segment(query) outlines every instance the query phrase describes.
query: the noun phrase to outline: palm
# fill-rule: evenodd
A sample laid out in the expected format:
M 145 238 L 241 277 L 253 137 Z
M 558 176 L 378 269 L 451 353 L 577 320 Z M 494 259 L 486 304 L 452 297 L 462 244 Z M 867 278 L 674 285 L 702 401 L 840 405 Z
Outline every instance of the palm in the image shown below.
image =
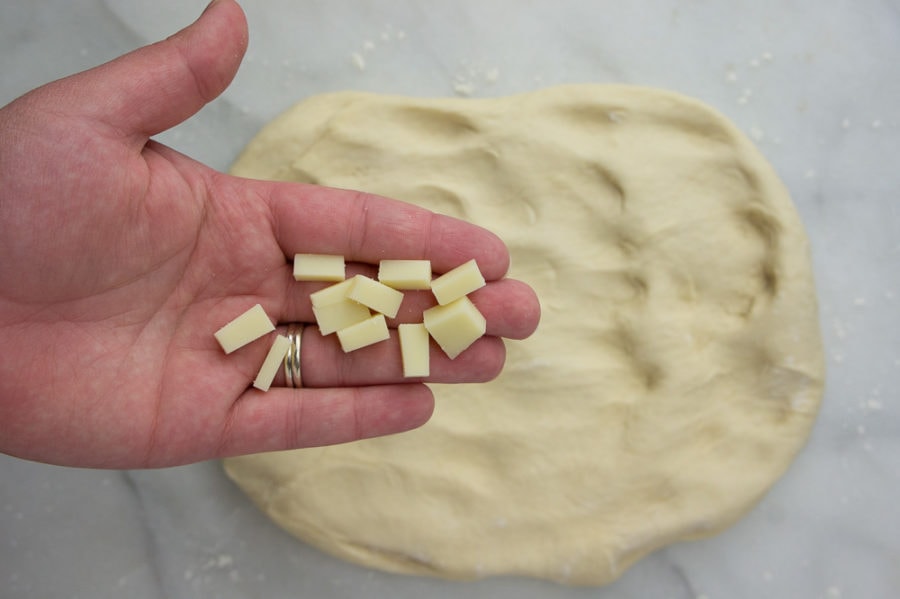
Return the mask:
M 431 412 L 431 393 L 421 384 L 403 384 L 390 346 L 347 358 L 317 334 L 304 334 L 304 379 L 312 389 L 276 388 L 265 395 L 247 387 L 268 347 L 259 342 L 226 357 L 219 349 L 211 333 L 252 304 L 259 303 L 280 323 L 310 320 L 308 290 L 292 281 L 288 257 L 299 251 L 341 253 L 362 264 L 386 255 L 430 258 L 439 271 L 465 255 L 477 257 L 488 279 L 500 279 L 509 259 L 501 243 L 480 229 L 389 200 L 334 190 L 236 179 L 216 172 L 147 138 L 191 115 L 229 83 L 246 43 L 245 24 L 236 3 L 219 3 L 211 16 L 168 40 L 81 75 L 39 89 L 0 111 L 0 345 L 0 450 L 35 459 L 88 466 L 126 467 L 177 464 L 225 455 L 345 441 L 403 430 L 422 423 Z M 524 337 L 536 327 L 538 306 L 528 287 L 503 280 L 486 287 L 480 300 L 492 335 Z M 502 343 L 486 338 L 468 360 L 437 361 L 432 379 L 447 382 L 483 380 L 495 375 L 503 361 Z M 169 90 L 162 98 L 144 98 L 162 86 Z
M 5 241 L 10 247 L 0 277 L 4 299 L 19 312 L 18 333 L 12 340 L 23 363 L 16 365 L 29 388 L 15 390 L 32 396 L 34 410 L 57 416 L 94 436 L 99 429 L 131 460 L 138 457 L 151 463 L 160 459 L 159 453 L 183 453 L 182 443 L 195 443 L 194 426 L 218 436 L 230 406 L 245 389 L 247 373 L 222 357 L 208 341 L 234 297 L 267 296 L 267 273 L 285 268 L 284 256 L 265 225 L 263 212 L 248 206 L 217 206 L 210 191 L 218 177 L 208 169 L 156 143 L 135 150 L 110 133 L 89 127 L 90 123 L 41 114 L 40 136 L 25 141 L 24 147 L 38 146 L 41 163 L 12 162 L 5 165 L 4 175 L 22 169 L 45 173 L 66 184 L 46 190 L 42 177 L 23 177 L 14 194 L 38 200 L 19 206 L 18 219 L 39 224 L 29 236 L 8 234 Z M 76 433 L 71 452 L 91 441 Z M 82 398 L 91 398 L 90 422 L 86 422 Z M 71 148 L 84 146 L 88 139 L 91 153 L 72 153 Z M 178 428 L 191 431 L 189 439 L 179 439 Z M 43 405 L 42 398 L 55 398 L 54 405 Z M 48 367 L 63 376 L 48 377 Z M 109 456 L 111 463 L 126 456 Z

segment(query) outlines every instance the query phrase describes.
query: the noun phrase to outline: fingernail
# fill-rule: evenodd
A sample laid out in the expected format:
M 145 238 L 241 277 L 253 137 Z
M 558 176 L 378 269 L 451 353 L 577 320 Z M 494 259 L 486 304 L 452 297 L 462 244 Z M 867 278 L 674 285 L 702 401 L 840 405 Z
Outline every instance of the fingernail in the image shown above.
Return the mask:
M 211 1 L 204 10 L 203 13 L 205 13 L 210 10 L 213 6 L 222 1 L 223 0 L 211 0 Z

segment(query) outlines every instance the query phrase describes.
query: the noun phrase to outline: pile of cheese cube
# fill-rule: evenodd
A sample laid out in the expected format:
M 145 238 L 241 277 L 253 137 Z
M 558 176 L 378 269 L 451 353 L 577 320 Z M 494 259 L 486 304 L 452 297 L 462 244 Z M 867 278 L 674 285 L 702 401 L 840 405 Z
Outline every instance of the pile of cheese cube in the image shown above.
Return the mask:
M 430 374 L 429 337 L 433 338 L 449 358 L 454 359 L 485 333 L 487 321 L 467 296 L 486 284 L 473 259 L 433 279 L 430 260 L 381 260 L 377 280 L 361 275 L 345 279 L 345 261 L 343 255 L 297 254 L 294 259 L 293 272 L 295 280 L 329 282 L 335 283 L 309 296 L 317 325 L 322 336 L 336 334 L 343 351 L 350 352 L 390 338 L 386 318 L 395 318 L 404 297 L 403 290 L 431 290 L 438 304 L 423 311 L 423 322 L 397 326 L 404 377 L 426 377 Z M 229 353 L 272 331 L 276 328 L 258 303 L 216 332 L 215 337 L 225 352 Z M 264 392 L 270 387 L 278 368 L 288 351 L 290 343 L 286 336 L 278 335 L 275 340 L 253 384 Z

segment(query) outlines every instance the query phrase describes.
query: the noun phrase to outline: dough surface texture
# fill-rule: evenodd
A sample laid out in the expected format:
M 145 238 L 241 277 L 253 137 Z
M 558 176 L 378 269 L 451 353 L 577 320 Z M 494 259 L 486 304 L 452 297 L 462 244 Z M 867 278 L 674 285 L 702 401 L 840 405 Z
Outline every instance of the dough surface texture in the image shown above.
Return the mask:
M 540 329 L 529 340 L 508 343 L 508 364 L 498 380 L 482 385 L 435 385 L 436 413 L 428 425 L 410 433 L 338 446 L 227 459 L 226 471 L 274 521 L 308 543 L 346 560 L 390 571 L 458 579 L 503 575 L 538 577 L 575 585 L 602 585 L 616 578 L 635 560 L 669 543 L 713 534 L 745 514 L 786 470 L 808 436 L 822 398 L 824 370 L 816 301 L 805 234 L 788 194 L 771 167 L 744 135 L 714 110 L 678 94 L 636 87 L 585 85 L 559 87 L 497 99 L 421 99 L 346 92 L 308 98 L 266 126 L 241 155 L 231 171 L 238 175 L 360 189 L 411 202 L 485 226 L 503 237 L 513 254 L 510 275 L 532 284 L 542 301 Z

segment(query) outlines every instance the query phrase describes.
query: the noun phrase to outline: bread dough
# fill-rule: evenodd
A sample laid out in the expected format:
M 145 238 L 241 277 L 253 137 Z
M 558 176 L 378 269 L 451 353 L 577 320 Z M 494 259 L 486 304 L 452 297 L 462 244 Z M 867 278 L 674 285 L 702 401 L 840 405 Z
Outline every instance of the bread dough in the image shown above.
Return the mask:
M 524 575 L 580 585 L 608 584 L 639 557 L 674 541 L 711 535 L 744 515 L 785 470 L 808 436 L 822 396 L 824 369 L 807 240 L 788 195 L 772 168 L 741 132 L 708 106 L 672 93 L 632 86 L 564 86 L 500 99 L 419 99 L 346 92 L 314 97 L 294 107 L 263 129 L 232 168 L 236 175 L 363 189 L 417 204 L 491 228 L 507 242 L 513 258 L 510 275 L 532 284 L 542 301 L 543 319 L 535 336 L 508 344 L 508 363 L 500 379 L 485 385 L 434 386 L 438 404 L 432 421 L 415 432 L 346 445 L 229 459 L 225 470 L 274 521 L 307 542 L 350 561 L 390 571 L 462 579 L 499 575 Z

